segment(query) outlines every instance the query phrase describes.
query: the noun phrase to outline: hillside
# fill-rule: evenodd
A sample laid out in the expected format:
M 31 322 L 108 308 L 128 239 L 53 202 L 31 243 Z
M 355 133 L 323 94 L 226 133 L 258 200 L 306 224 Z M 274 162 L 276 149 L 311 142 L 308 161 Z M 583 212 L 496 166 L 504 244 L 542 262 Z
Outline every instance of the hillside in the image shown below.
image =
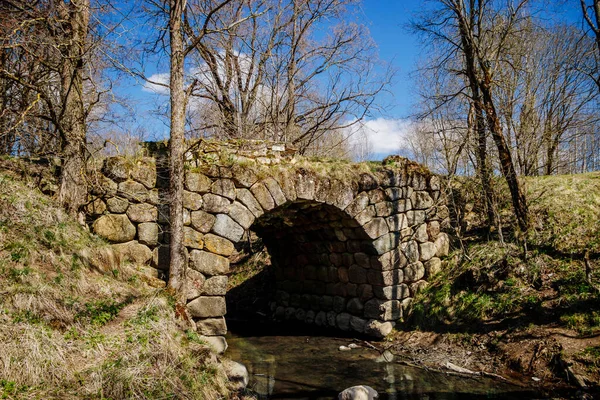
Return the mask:
M 175 317 L 174 300 L 163 290 L 154 288 L 144 283 L 149 280 L 133 266 L 121 263 L 104 242 L 92 236 L 62 211 L 54 201 L 6 171 L 0 171 L 0 326 L 0 398 L 104 398 L 109 399 L 134 398 L 221 398 L 228 393 L 226 377 L 219 361 L 192 331 L 182 331 Z M 90 265 L 104 266 L 103 271 L 90 269 Z
M 524 182 L 527 191 L 533 228 L 529 234 L 526 255 L 522 246 L 518 246 L 511 230 L 512 218 L 508 195 L 499 184 L 496 194 L 500 201 L 502 236 L 495 231 L 489 240 L 483 237 L 478 224 L 483 218 L 479 213 L 477 204 L 469 201 L 468 182 L 457 185 L 455 189 L 463 192 L 460 197 L 467 200 L 463 205 L 463 214 L 468 221 L 463 223 L 462 239 L 454 242 L 455 251 L 448 257 L 447 265 L 415 301 L 408 329 L 418 329 L 422 335 L 410 336 L 417 346 L 438 340 L 447 341 L 464 348 L 462 364 L 477 370 L 492 370 L 494 363 L 506 366 L 505 373 L 518 372 L 541 386 L 568 384 L 597 392 L 600 376 L 600 172 L 580 175 L 527 178 Z M 400 332 L 396 340 L 406 339 L 408 333 Z M 402 348 L 410 347 L 410 343 L 404 342 Z

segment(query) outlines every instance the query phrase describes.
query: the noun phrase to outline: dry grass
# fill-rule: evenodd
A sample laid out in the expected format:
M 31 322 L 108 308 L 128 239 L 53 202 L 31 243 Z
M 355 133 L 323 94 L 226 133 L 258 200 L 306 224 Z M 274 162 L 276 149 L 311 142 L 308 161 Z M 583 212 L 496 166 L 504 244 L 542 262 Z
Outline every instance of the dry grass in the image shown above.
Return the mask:
M 195 334 L 182 332 L 175 317 L 173 300 L 165 293 L 148 287 L 134 274 L 123 274 L 124 269 L 115 270 L 112 275 L 103 275 L 90 271 L 77 255 L 83 248 L 100 248 L 107 245 L 91 235 L 72 220 L 50 199 L 11 176 L 0 171 L 0 398 L 66 398 L 144 399 L 149 398 L 218 399 L 227 394 L 226 379 L 218 361 L 198 339 Z
M 527 179 L 525 182 L 535 229 L 532 233 L 532 239 L 536 244 L 550 246 L 563 253 L 582 253 L 586 251 L 593 253 L 600 253 L 600 172 L 585 174 L 541 177 Z

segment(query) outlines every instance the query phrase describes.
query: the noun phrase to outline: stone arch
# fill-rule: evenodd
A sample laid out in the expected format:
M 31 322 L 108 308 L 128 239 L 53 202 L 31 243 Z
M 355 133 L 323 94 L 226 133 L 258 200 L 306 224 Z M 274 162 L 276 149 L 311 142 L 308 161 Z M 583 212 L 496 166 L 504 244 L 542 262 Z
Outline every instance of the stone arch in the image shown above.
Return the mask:
M 189 154 L 185 182 L 184 206 L 185 244 L 188 253 L 187 306 L 201 334 L 212 336 L 226 334 L 225 301 L 230 258 L 236 246 L 251 229 L 259 233 L 265 242 L 275 264 L 277 289 L 272 311 L 276 318 L 287 318 L 382 337 L 386 335 L 409 306 L 414 293 L 427 284 L 426 279 L 440 268 L 440 257 L 448 252 L 448 238 L 440 230 L 448 217 L 438 179 L 419 165 L 398 157 L 387 160 L 380 166 L 349 164 L 329 166 L 317 161 L 300 160 L 283 145 L 260 142 L 227 142 L 199 148 Z M 117 190 L 105 191 L 101 203 L 109 205 L 109 211 L 95 221 L 94 230 L 117 220 L 128 228 L 127 243 L 118 245 L 125 249 L 146 249 L 141 253 L 152 254 L 152 265 L 159 270 L 168 269 L 167 235 L 145 239 L 151 224 L 168 233 L 168 222 L 159 216 L 168 215 L 168 202 L 160 200 L 160 178 L 153 183 L 135 167 L 130 171 L 122 163 L 110 158 L 105 164 L 102 180 Z M 131 213 L 132 209 L 148 211 L 144 219 Z M 119 208 L 111 207 L 123 199 L 130 205 Z M 134 188 L 137 196 L 128 196 L 127 188 Z

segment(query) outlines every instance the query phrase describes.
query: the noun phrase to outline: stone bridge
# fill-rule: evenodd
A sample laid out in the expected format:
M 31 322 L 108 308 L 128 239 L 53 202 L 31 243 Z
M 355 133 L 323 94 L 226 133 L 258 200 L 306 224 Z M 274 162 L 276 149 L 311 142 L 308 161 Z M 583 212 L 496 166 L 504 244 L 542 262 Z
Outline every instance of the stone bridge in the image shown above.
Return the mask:
M 397 156 L 389 157 L 382 163 L 355 163 L 310 160 L 296 155 L 284 145 L 256 141 L 202 142 L 197 144 L 187 153 L 184 204 L 185 243 L 188 261 L 187 278 L 187 306 L 201 334 L 211 336 L 225 335 L 226 293 L 231 257 L 247 242 L 251 231 L 262 238 L 271 256 L 275 276 L 272 312 L 275 319 L 289 319 L 379 337 L 387 335 L 409 306 L 416 292 L 427 285 L 427 279 L 438 271 L 449 246 L 448 236 L 440 231 L 447 225 L 448 213 L 440 189 L 440 180 L 420 165 Z M 89 221 L 95 233 L 109 240 L 123 257 L 127 257 L 156 277 L 164 276 L 168 266 L 168 175 L 164 154 L 154 148 L 154 157 L 112 157 L 105 160 L 100 173 L 95 175 L 95 183 L 88 209 Z

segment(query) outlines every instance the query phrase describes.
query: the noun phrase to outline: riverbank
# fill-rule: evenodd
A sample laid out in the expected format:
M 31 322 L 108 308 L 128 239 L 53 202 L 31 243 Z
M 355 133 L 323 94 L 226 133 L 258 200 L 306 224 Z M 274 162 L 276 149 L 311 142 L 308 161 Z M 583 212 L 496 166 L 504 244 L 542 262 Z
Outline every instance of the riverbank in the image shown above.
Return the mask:
M 174 298 L 164 289 L 164 282 L 143 268 L 123 259 L 104 242 L 92 235 L 64 212 L 58 203 L 37 189 L 38 182 L 31 182 L 8 171 L 0 171 L 0 399 L 109 399 L 190 398 L 219 399 L 230 396 L 229 384 L 222 363 L 201 338 L 177 317 Z

